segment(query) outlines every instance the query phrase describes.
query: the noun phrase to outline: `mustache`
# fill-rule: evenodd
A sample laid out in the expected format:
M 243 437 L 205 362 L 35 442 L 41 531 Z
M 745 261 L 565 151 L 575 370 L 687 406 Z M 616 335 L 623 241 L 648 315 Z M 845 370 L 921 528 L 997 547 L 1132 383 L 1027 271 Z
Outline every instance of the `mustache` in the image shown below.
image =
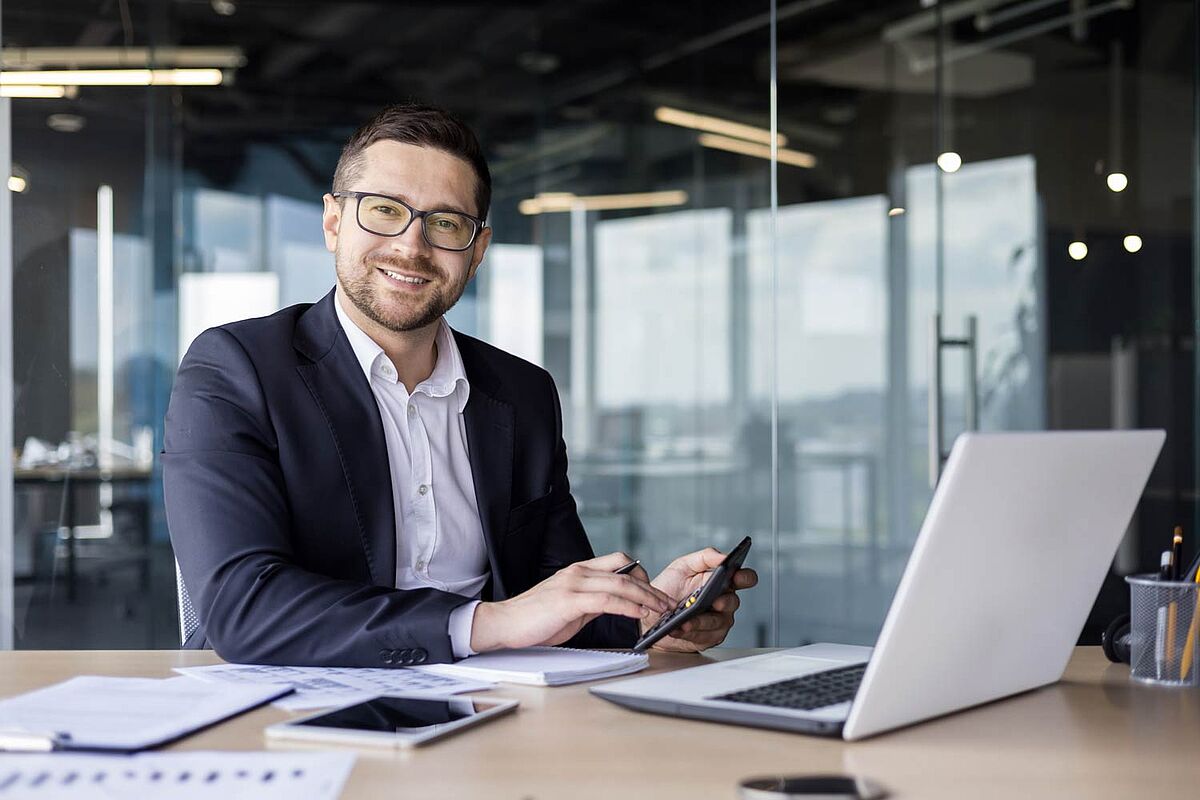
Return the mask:
M 441 272 L 428 259 L 408 259 L 385 256 L 375 256 L 364 260 L 367 266 L 386 269 L 396 272 L 401 272 L 418 277 L 430 279 L 442 277 Z

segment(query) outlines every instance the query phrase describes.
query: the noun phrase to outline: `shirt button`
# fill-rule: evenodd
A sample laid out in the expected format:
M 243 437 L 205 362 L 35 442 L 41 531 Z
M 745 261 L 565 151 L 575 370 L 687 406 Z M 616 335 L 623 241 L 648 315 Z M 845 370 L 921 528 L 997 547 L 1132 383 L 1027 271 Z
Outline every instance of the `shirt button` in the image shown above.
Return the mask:
M 427 494 L 429 489 L 428 485 L 423 484 L 420 485 L 418 490 L 419 494 L 423 496 Z
M 417 561 L 416 566 L 417 571 L 424 571 L 426 566 L 426 562 L 422 559 Z
M 413 404 L 408 405 L 408 416 L 415 416 L 417 413 L 417 407 Z
M 385 364 L 380 368 L 383 375 L 389 378 L 394 377 L 395 373 L 394 369 L 389 365 Z

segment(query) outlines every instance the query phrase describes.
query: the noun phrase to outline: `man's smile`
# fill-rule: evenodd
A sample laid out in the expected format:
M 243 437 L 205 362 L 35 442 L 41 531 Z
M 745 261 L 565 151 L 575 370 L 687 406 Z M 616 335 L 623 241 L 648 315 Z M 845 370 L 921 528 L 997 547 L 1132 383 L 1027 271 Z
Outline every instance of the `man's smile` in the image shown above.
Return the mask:
M 379 272 L 385 275 L 389 282 L 396 285 L 415 288 L 430 283 L 430 279 L 415 275 L 413 275 L 381 268 L 377 268 Z

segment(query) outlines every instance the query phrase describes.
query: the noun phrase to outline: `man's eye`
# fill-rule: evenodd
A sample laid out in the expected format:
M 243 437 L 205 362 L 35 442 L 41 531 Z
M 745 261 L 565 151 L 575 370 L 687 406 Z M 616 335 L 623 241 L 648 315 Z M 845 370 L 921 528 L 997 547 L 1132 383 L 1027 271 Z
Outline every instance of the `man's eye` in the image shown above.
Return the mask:
M 439 219 L 434 222 L 436 226 L 445 231 L 452 231 L 457 230 L 459 226 L 454 221 L 447 219 Z
M 393 215 L 397 213 L 397 211 L 394 207 L 383 205 L 377 205 L 372 208 L 372 213 L 383 215 Z

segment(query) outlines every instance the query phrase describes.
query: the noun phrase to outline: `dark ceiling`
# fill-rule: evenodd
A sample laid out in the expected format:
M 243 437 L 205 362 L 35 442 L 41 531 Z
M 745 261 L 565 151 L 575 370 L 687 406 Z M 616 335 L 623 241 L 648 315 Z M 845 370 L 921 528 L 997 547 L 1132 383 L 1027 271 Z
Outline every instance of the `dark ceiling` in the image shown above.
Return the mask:
M 767 2 L 629 2 L 625 0 L 574 0 L 570 2 L 331 2 L 327 0 L 54 0 L 2 0 L 4 46 L 233 45 L 247 56 L 231 85 L 169 93 L 172 123 L 183 144 L 185 163 L 222 183 L 239 169 L 238 150 L 251 142 L 282 145 L 315 176 L 328 173 L 327 159 L 354 126 L 384 103 L 411 98 L 435 102 L 461 114 L 480 132 L 497 175 L 499 195 L 540 190 L 610 191 L 695 172 L 695 137 L 652 123 L 653 107 L 666 104 L 764 126 L 769 122 L 770 34 Z M 996 21 L 969 14 L 949 24 L 943 52 L 956 59 L 964 47 L 985 45 L 942 71 L 944 136 L 970 160 L 1027 152 L 1066 165 L 1063 180 L 1111 156 L 1114 44 L 1119 44 L 1123 103 L 1120 139 L 1130 162 L 1143 152 L 1173 152 L 1176 128 L 1190 135 L 1189 109 L 1171 101 L 1190 100 L 1194 66 L 1191 0 L 1143 0 L 1071 25 L 1053 23 L 1069 11 L 1069 1 L 998 0 L 987 4 Z M 932 161 L 938 146 L 937 70 L 918 66 L 936 54 L 932 25 L 885 44 L 890 28 L 928 13 L 917 0 L 803 0 L 778 3 L 779 129 L 821 161 L 815 170 L 780 169 L 781 197 L 794 201 L 884 191 L 891 164 Z M 48 114 L 64 111 L 139 130 L 152 93 L 145 90 L 82 88 L 75 100 L 23 102 L 14 105 L 14 128 L 41 129 Z M 705 179 L 745 172 L 746 158 L 705 151 Z M 1190 178 L 1166 192 L 1190 197 Z M 1077 202 L 1066 192 L 1047 208 Z M 947 15 L 964 4 L 961 0 L 945 5 Z

